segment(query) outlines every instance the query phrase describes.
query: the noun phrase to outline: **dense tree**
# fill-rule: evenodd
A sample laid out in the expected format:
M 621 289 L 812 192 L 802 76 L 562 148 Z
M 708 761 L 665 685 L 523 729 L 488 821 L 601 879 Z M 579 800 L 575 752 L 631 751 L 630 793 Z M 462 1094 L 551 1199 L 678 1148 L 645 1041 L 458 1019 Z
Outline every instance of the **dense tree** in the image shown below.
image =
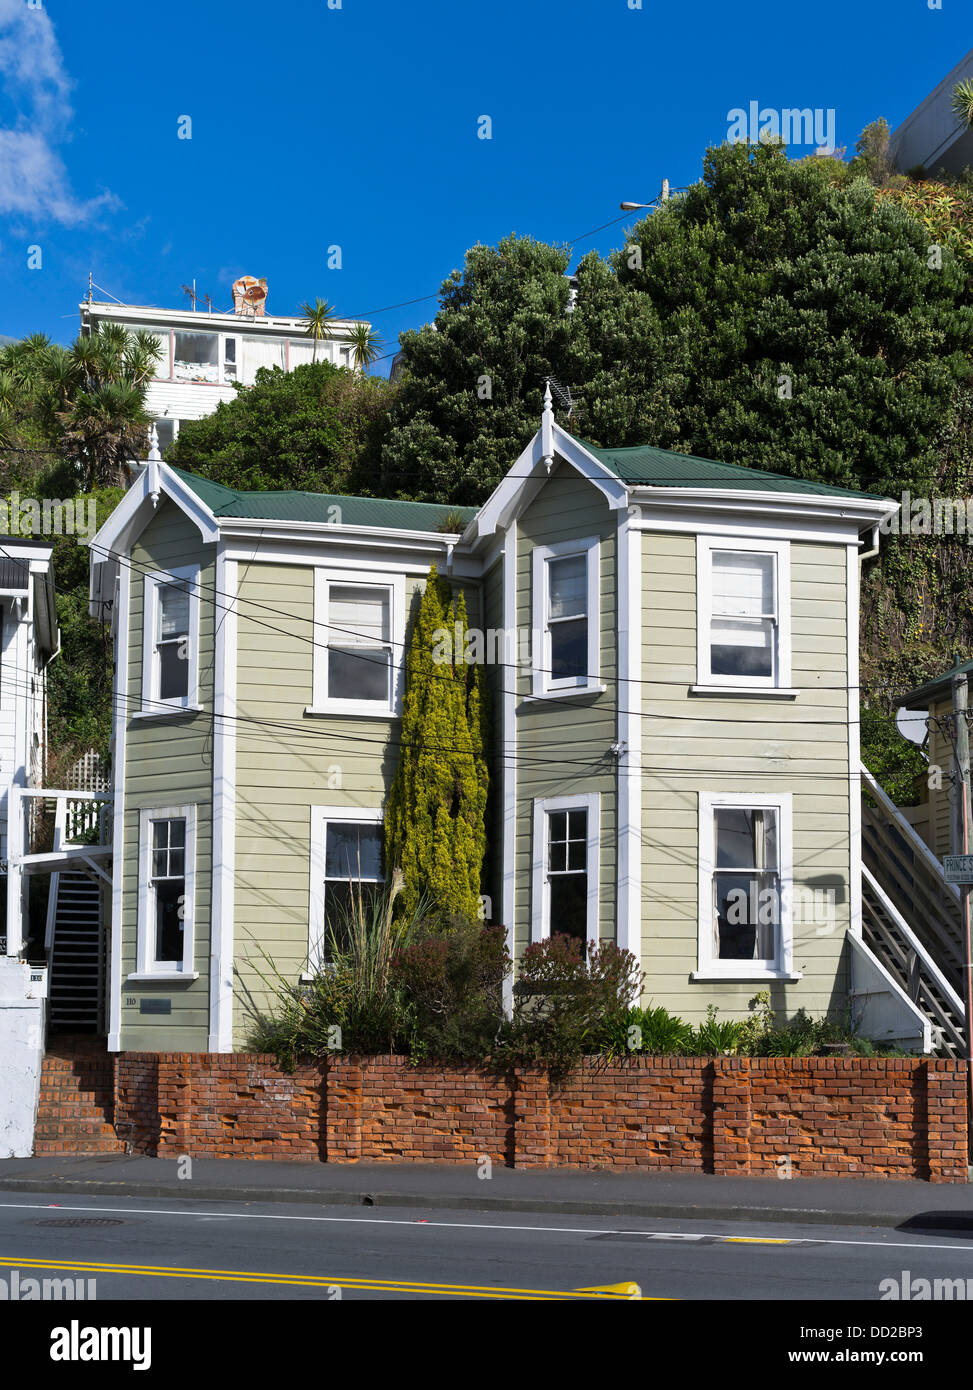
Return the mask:
M 432 565 L 414 622 L 407 653 L 399 761 L 387 801 L 385 824 L 385 857 L 387 874 L 401 868 L 405 881 L 401 906 L 408 915 L 427 894 L 439 911 L 475 919 L 478 914 L 482 867 L 486 844 L 485 819 L 488 785 L 484 748 L 480 667 L 465 662 L 467 619 L 464 595 L 450 599 L 448 585 L 438 579 L 436 567 Z
M 467 252 L 463 273 L 455 270 L 440 288 L 440 308 L 434 323 L 400 337 L 405 376 L 382 455 L 381 488 L 388 494 L 467 505 L 482 502 L 538 426 L 546 375 L 566 380 L 571 317 L 568 313 L 567 250 L 511 235 L 494 248 L 477 244 Z
M 936 437 L 947 414 L 956 384 L 967 376 L 973 326 L 965 272 L 948 246 L 929 264 L 929 237 L 910 212 L 877 197 L 864 179 L 837 186 L 826 160 L 789 161 L 781 146 L 736 144 L 708 151 L 702 182 L 633 229 L 628 250 L 616 253 L 612 264 L 622 285 L 650 298 L 666 342 L 689 368 L 687 388 L 678 405 L 680 446 L 692 453 L 848 487 L 896 492 L 904 485 L 927 486 L 934 471 Z
M 168 462 L 242 490 L 282 489 L 375 495 L 379 453 L 389 409 L 396 393 L 390 383 L 323 362 L 303 365 L 288 374 L 278 368 L 259 370 L 253 387 L 239 387 L 235 400 L 219 404 L 215 413 L 197 421 L 184 422 L 176 439 L 167 452 Z

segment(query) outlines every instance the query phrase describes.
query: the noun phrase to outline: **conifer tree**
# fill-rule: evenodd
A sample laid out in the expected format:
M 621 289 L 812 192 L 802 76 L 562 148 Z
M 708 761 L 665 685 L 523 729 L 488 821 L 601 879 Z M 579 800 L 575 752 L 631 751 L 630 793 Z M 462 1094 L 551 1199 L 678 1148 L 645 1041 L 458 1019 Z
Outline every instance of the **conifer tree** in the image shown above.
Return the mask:
M 385 823 L 386 873 L 401 868 L 406 883 L 400 900 L 403 912 L 412 913 L 424 895 L 445 915 L 478 916 L 481 873 L 486 844 L 485 817 L 488 781 L 484 750 L 483 714 L 480 667 L 466 663 L 468 625 L 464 594 L 450 600 L 448 585 L 440 579 L 434 564 L 430 571 L 413 627 L 406 660 L 400 756 L 387 803 Z

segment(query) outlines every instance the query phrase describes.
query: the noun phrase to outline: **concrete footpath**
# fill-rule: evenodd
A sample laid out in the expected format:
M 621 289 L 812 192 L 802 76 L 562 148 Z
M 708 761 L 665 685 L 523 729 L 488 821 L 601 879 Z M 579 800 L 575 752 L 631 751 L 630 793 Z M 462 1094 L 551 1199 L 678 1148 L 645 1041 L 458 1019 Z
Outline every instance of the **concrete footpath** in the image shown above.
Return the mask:
M 906 1180 L 737 1177 L 717 1177 L 700 1174 L 641 1174 L 555 1169 L 515 1170 L 494 1166 L 490 1177 L 479 1177 L 474 1165 L 300 1163 L 283 1161 L 192 1159 L 191 1177 L 180 1179 L 177 1159 L 111 1155 L 0 1160 L 0 1193 L 43 1193 L 63 1198 L 101 1196 L 242 1202 L 259 1201 L 444 1210 L 568 1213 L 606 1218 L 617 1216 L 879 1226 L 924 1230 L 973 1231 L 973 1187 L 967 1184 L 935 1184 Z

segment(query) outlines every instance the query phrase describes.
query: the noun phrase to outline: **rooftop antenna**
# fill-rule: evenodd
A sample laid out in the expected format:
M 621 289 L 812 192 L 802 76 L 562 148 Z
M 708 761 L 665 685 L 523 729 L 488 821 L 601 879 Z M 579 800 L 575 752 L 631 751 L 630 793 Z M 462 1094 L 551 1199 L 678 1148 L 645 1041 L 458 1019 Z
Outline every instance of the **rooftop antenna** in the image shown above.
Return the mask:
M 553 391 L 559 405 L 567 410 L 567 419 L 570 420 L 574 409 L 574 404 L 569 387 L 563 386 L 552 378 L 545 378 L 549 386 Z
M 211 297 L 207 294 L 205 295 L 197 294 L 196 289 L 196 280 L 194 278 L 191 286 L 184 284 L 181 287 L 185 295 L 191 300 L 192 306 L 192 312 L 196 313 L 196 305 L 198 299 L 205 303 L 208 312 L 212 312 L 213 304 Z

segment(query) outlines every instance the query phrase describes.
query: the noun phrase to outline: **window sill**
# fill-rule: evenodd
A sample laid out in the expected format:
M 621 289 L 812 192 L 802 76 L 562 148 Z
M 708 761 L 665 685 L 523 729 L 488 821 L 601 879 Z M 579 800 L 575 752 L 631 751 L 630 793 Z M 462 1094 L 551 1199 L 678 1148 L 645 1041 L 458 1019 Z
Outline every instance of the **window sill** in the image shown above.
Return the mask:
M 741 969 L 727 972 L 707 970 L 691 972 L 690 978 L 692 982 L 757 982 L 762 981 L 797 982 L 803 978 L 803 972 L 780 970 L 747 970 Z
M 607 691 L 607 686 L 600 684 L 588 684 L 588 685 L 565 688 L 558 688 L 539 694 L 532 694 L 522 698 L 521 703 L 526 704 L 534 703 L 541 704 L 556 700 L 576 698 L 595 697 Z
M 181 971 L 163 971 L 151 972 L 133 972 L 126 976 L 126 980 L 139 983 L 151 983 L 160 982 L 171 983 L 196 981 L 199 977 L 199 972 Z
M 399 710 L 388 708 L 381 709 L 358 707 L 351 705 L 327 705 L 325 706 L 309 706 L 304 708 L 304 715 L 312 717 L 368 718 L 389 720 L 399 717 Z
M 738 697 L 792 699 L 800 695 L 801 691 L 797 688 L 746 686 L 707 685 L 690 685 L 689 694 L 716 697 Z
M 153 720 L 188 716 L 204 712 L 203 706 L 197 704 L 193 705 L 143 709 L 133 712 L 130 718 L 141 720 Z

